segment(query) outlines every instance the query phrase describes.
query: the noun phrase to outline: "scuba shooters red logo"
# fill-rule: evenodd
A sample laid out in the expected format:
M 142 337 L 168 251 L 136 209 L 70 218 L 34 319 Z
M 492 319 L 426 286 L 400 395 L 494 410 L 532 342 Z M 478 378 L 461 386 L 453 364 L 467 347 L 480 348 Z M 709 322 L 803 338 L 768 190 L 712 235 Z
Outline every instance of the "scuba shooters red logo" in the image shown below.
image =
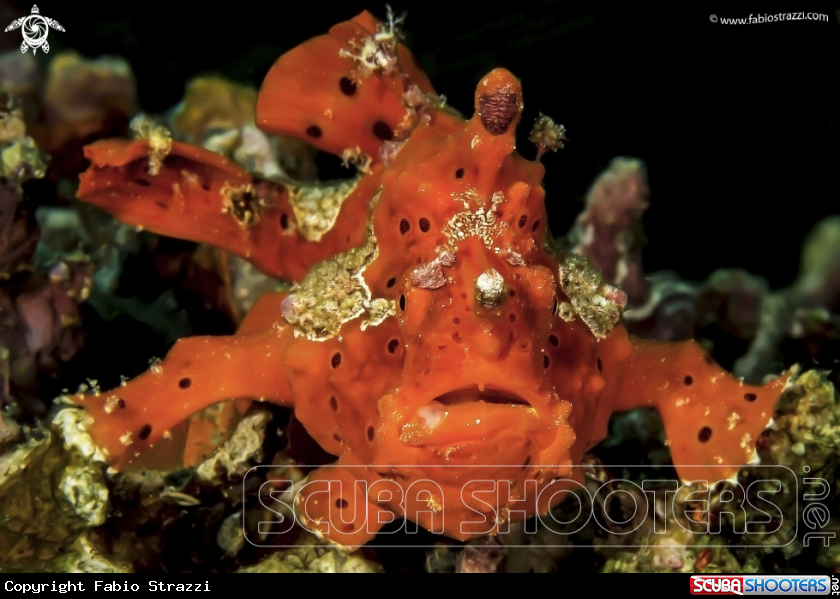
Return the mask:
M 739 576 L 691 576 L 691 594 L 696 595 L 743 595 L 743 578 Z
M 825 595 L 832 593 L 834 583 L 828 575 L 793 575 L 775 576 L 744 574 L 741 575 L 693 575 L 690 579 L 690 591 L 692 595 L 794 595 L 798 596 Z

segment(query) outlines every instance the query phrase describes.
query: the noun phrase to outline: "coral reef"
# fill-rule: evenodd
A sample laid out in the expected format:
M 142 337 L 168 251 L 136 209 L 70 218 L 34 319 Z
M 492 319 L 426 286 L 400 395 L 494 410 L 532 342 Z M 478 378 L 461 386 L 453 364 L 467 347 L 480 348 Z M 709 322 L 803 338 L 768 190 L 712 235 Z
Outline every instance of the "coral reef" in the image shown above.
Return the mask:
M 32 138 L 26 132 L 26 127 L 23 110 L 18 99 L 8 91 L 1 91 L 0 96 L 0 143 L 2 147 L 0 151 L 0 175 L 3 179 L 4 185 L 9 184 L 20 192 L 20 185 L 29 179 L 43 177 L 46 169 L 46 162 L 43 155 Z
M 78 410 L 62 410 L 48 429 L 40 428 L 26 430 L 26 441 L 1 456 L 3 477 L 0 481 L 0 500 L 5 517 L 0 534 L 0 560 L 6 569 L 61 571 L 89 570 L 84 564 L 90 560 L 90 540 L 85 536 L 89 530 L 104 523 L 108 514 L 109 494 L 103 470 L 95 462 L 103 463 L 102 455 L 84 431 L 84 419 L 90 417 Z M 93 561 L 91 571 L 108 570 L 108 564 Z
M 606 171 L 599 176 L 587 195 L 585 209 L 578 217 L 575 226 L 567 237 L 569 249 L 575 253 L 589 257 L 594 267 L 599 270 L 609 283 L 620 288 L 627 294 L 630 307 L 635 307 L 646 299 L 647 287 L 641 262 L 641 216 L 648 206 L 649 192 L 645 166 L 641 161 L 628 158 L 615 158 Z
M 703 337 L 706 346 L 711 350 L 716 343 L 730 346 L 715 353 L 737 355 L 731 358 L 734 373 L 749 382 L 759 383 L 766 377 L 796 361 L 783 359 L 783 343 L 798 345 L 795 352 L 789 347 L 788 354 L 829 369 L 836 369 L 840 326 L 836 314 L 840 301 L 840 276 L 840 218 L 830 217 L 819 223 L 807 238 L 802 252 L 800 272 L 794 284 L 784 289 L 771 292 L 765 280 L 740 270 L 730 269 L 716 271 L 702 284 L 683 281 L 674 273 L 655 273 L 648 276 L 650 295 L 646 302 L 624 312 L 624 321 L 631 332 L 649 339 L 676 340 Z
M 39 238 L 39 229 L 33 217 L 34 203 L 24 194 L 24 186 L 28 181 L 44 178 L 48 160 L 28 134 L 20 101 L 6 91 L 0 93 L 0 153 L 2 157 L 2 182 L 0 186 L 0 355 L 2 386 L 0 390 L 0 404 L 7 406 L 11 403 L 11 387 L 21 399 L 20 407 L 30 414 L 43 415 L 46 408 L 43 401 L 37 397 L 39 389 L 38 376 L 56 374 L 59 365 L 73 357 L 82 344 L 79 305 L 90 293 L 92 270 L 85 255 L 58 255 L 41 252 L 35 259 Z
M 299 547 L 273 553 L 255 565 L 241 568 L 238 572 L 243 573 L 377 573 L 383 571 L 381 566 L 367 559 L 359 553 L 348 554 L 337 549 L 325 548 L 319 544 L 318 538 L 311 534 L 304 542 L 299 543 Z
M 86 59 L 73 52 L 63 52 L 53 58 L 43 79 L 42 88 L 33 116 L 29 121 L 33 136 L 41 149 L 53 156 L 49 176 L 52 180 L 74 176 L 85 167 L 80 151 L 82 146 L 100 137 L 125 135 L 130 117 L 136 110 L 136 83 L 130 65 L 121 58 L 104 56 L 94 59 Z

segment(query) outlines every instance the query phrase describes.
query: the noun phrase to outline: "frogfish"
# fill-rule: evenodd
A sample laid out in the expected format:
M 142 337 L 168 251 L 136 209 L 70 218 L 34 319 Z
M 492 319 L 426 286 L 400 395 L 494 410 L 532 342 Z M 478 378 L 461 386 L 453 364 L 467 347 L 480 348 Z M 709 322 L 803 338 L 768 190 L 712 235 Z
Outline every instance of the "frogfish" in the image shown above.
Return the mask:
M 153 447 L 166 449 L 173 428 L 196 412 L 222 401 L 251 399 L 285 405 L 336 463 L 311 472 L 293 505 L 301 524 L 327 541 L 348 547 L 363 545 L 386 523 L 398 518 L 460 540 L 498 533 L 513 522 L 549 511 L 575 484 L 584 453 L 605 438 L 611 413 L 652 406 L 661 414 L 674 464 L 683 479 L 727 479 L 756 458 L 756 440 L 768 424 L 788 374 L 758 387 L 744 384 L 720 367 L 696 342 L 656 342 L 630 337 L 620 320 L 628 296 L 604 280 L 585 258 L 559 249 L 547 227 L 542 161 L 526 159 L 515 150 L 515 134 L 524 108 L 521 84 L 507 69 L 494 69 L 477 83 L 473 116 L 465 118 L 445 104 L 399 36 L 398 20 L 379 21 L 365 11 L 282 55 L 268 72 L 257 98 L 255 122 L 264 132 L 297 137 L 358 167 L 354 179 L 312 184 L 253 175 L 215 152 L 155 135 L 95 142 L 84 149 L 91 166 L 82 176 L 77 196 L 125 222 L 160 234 L 214 245 L 243 258 L 268 275 L 294 282 L 290 291 L 263 294 L 232 336 L 191 337 L 178 341 L 159 365 L 112 391 L 71 396 L 93 418 L 88 430 L 114 469 L 126 468 Z M 532 136 L 544 150 L 563 144 L 563 130 L 542 116 Z

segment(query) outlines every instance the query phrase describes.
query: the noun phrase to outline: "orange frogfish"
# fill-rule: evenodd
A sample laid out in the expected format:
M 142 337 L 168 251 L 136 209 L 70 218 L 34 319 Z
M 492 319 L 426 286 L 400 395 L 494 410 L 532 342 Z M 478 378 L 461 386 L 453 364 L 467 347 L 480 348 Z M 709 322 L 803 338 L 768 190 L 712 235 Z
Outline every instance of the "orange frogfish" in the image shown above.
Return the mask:
M 78 195 L 123 221 L 162 234 L 213 244 L 248 260 L 265 273 L 296 282 L 290 292 L 263 295 L 234 336 L 183 338 L 159 365 L 112 392 L 74 396 L 94 418 L 89 430 L 115 468 L 123 468 L 154 445 L 166 443 L 174 426 L 213 403 L 234 399 L 266 400 L 288 407 L 323 449 L 338 457 L 335 465 L 312 471 L 294 506 L 301 523 L 329 541 L 350 547 L 367 543 L 382 524 L 398 517 L 461 540 L 500 532 L 512 521 L 547 512 L 573 483 L 583 454 L 605 437 L 611 413 L 643 406 L 657 407 L 664 422 L 674 463 L 684 478 L 728 479 L 755 457 L 755 441 L 769 421 L 787 375 L 763 386 L 747 386 L 723 370 L 695 342 L 661 343 L 630 338 L 620 320 L 627 295 L 604 281 L 585 258 L 557 250 L 547 227 L 542 163 L 523 158 L 515 151 L 515 132 L 524 107 L 520 83 L 508 70 L 495 69 L 477 83 L 474 114 L 467 120 L 445 105 L 398 36 L 396 21 L 379 22 L 365 12 L 279 57 L 266 77 L 257 101 L 256 124 L 266 132 L 295 136 L 358 166 L 358 177 L 337 182 L 312 184 L 254 176 L 215 153 L 151 133 L 135 140 L 105 140 L 84 149 L 92 164 L 82 176 Z M 542 118 L 542 139 L 555 146 L 563 132 Z M 485 494 L 464 491 L 467 483 Z

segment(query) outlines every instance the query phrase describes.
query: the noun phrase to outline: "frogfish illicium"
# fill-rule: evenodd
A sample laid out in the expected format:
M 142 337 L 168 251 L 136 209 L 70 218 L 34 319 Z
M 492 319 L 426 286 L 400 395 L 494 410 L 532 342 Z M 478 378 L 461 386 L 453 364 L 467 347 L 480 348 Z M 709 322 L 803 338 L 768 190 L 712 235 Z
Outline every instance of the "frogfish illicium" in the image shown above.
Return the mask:
M 222 400 L 251 399 L 286 405 L 323 449 L 338 457 L 334 466 L 312 472 L 296 506 L 302 525 L 345 547 L 367 543 L 381 524 L 398 516 L 461 540 L 498 532 L 506 523 L 546 512 L 565 495 L 540 491 L 573 485 L 583 453 L 605 438 L 611 413 L 649 405 L 661 413 L 675 465 L 698 465 L 682 477 L 724 480 L 755 458 L 755 441 L 770 420 L 787 375 L 761 386 L 748 386 L 724 372 L 696 342 L 662 343 L 630 338 L 620 321 L 627 295 L 606 283 L 585 258 L 558 250 L 547 228 L 542 163 L 523 158 L 515 151 L 515 131 L 524 108 L 520 83 L 508 70 L 495 69 L 477 83 L 474 115 L 467 120 L 443 103 L 407 48 L 400 43 L 394 19 L 381 23 L 365 12 L 280 56 L 266 77 L 257 100 L 256 124 L 266 132 L 294 136 L 357 166 L 359 176 L 334 183 L 308 184 L 256 177 L 213 152 L 158 136 L 96 142 L 84 149 L 92 164 L 82 176 L 78 196 L 126 222 L 162 234 L 211 244 L 242 257 L 267 274 L 295 282 L 290 292 L 264 294 L 231 337 L 191 337 L 178 342 L 161 364 L 114 391 L 73 396 L 94 418 L 89 430 L 114 468 L 124 468 L 153 446 L 167 444 L 172 428 L 194 413 Z M 563 129 L 543 116 L 532 136 L 544 150 L 563 144 Z M 498 493 L 499 510 L 463 491 L 465 481 L 483 481 Z M 316 496 L 332 481 L 342 481 L 341 494 Z

